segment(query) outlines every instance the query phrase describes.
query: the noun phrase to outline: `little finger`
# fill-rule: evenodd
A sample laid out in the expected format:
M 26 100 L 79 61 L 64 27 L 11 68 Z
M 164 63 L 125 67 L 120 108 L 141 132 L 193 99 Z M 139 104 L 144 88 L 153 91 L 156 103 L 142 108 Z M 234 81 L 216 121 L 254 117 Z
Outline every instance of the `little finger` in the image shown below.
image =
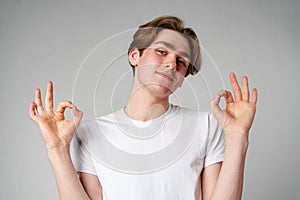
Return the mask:
M 258 97 L 258 92 L 256 88 L 255 88 L 253 89 L 252 90 L 252 95 L 250 101 L 250 103 L 256 105 Z

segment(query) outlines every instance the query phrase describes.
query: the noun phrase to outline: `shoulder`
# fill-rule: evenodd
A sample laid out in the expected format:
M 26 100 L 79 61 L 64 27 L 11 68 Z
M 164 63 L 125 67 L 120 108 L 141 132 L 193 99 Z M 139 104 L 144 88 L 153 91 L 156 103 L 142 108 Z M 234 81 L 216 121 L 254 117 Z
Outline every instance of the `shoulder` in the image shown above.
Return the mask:
M 84 119 L 82 120 L 80 126 L 78 127 L 84 128 L 95 125 L 107 122 L 113 121 L 115 120 L 115 116 L 121 111 L 119 110 L 108 114 L 102 115 L 102 116 L 89 119 Z
M 116 121 L 116 114 L 121 111 L 118 110 L 118 111 L 112 113 L 106 114 L 102 116 L 90 119 L 83 119 L 77 129 L 76 134 L 78 136 L 86 136 L 97 133 L 104 127 L 110 126 L 112 124 Z
M 182 124 L 183 124 L 191 128 L 197 129 L 199 133 L 207 135 L 208 134 L 215 131 L 215 130 L 220 128 L 218 123 L 213 114 L 211 111 L 206 111 L 194 109 L 192 109 L 175 105 L 176 113 L 177 111 L 177 116 L 180 116 Z
M 186 117 L 193 119 L 196 119 L 202 121 L 209 121 L 212 117 L 213 119 L 213 115 L 211 111 L 206 111 L 198 109 L 193 109 L 185 107 L 182 107 L 178 105 L 173 105 L 175 110 L 179 113 Z

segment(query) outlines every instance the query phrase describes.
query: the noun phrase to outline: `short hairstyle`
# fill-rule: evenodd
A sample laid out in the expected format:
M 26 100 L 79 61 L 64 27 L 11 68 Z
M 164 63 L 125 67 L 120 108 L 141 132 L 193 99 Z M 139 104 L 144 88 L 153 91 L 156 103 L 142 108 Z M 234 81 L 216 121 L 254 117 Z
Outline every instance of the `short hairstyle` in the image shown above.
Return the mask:
M 185 27 L 183 21 L 177 17 L 171 16 L 161 16 L 147 23 L 140 26 L 133 36 L 133 40 L 130 45 L 128 51 L 128 55 L 133 48 L 137 48 L 142 56 L 144 50 L 152 44 L 159 32 L 165 29 L 168 29 L 176 31 L 182 34 L 187 40 L 189 44 L 191 51 L 191 57 L 189 66 L 185 75 L 186 77 L 190 74 L 194 75 L 200 70 L 202 61 L 199 41 L 195 32 L 191 28 Z M 129 61 L 134 73 L 135 67 Z

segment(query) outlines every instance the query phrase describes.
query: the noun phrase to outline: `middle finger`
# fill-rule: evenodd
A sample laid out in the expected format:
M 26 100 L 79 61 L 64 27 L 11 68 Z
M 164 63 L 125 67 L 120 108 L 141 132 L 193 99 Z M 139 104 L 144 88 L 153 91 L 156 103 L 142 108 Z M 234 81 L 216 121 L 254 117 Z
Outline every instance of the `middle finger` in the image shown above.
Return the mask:
M 242 100 L 241 90 L 239 85 L 237 81 L 235 73 L 230 73 L 230 78 L 232 87 L 234 94 L 235 100 L 238 101 Z

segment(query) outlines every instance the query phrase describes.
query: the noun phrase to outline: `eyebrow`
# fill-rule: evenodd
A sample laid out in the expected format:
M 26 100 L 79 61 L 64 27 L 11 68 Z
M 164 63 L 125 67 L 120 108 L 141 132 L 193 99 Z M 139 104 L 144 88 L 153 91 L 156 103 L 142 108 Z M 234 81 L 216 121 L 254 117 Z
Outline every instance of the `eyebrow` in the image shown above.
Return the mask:
M 174 45 L 168 42 L 162 41 L 158 41 L 153 44 L 162 44 L 173 51 L 177 50 L 176 49 Z M 184 51 L 182 51 L 178 53 L 180 55 L 190 60 L 190 58 L 189 54 Z

